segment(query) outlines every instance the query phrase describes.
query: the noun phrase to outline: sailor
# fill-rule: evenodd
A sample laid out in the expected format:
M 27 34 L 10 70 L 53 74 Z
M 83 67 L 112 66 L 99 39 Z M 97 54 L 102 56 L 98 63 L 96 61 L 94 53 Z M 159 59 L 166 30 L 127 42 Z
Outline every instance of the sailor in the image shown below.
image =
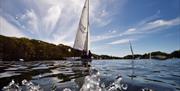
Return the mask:
M 89 51 L 88 58 L 91 58 L 92 56 L 92 54 L 90 50 Z

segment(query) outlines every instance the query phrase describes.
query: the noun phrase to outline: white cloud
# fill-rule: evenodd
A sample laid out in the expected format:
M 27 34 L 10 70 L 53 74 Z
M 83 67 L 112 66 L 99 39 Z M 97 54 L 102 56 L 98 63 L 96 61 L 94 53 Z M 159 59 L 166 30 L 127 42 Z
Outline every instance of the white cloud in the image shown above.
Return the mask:
M 134 29 L 133 27 L 134 31 L 129 31 L 129 28 L 128 30 L 128 31 L 125 32 L 125 34 L 132 35 L 149 34 L 147 33 L 157 32 L 162 30 L 166 30 L 167 28 L 171 28 L 171 27 L 180 25 L 180 17 L 176 17 L 176 18 L 170 20 L 166 20 L 160 19 L 149 22 L 147 22 L 141 25 L 135 26 Z M 130 28 L 131 29 L 133 28 Z
M 58 20 L 61 14 L 61 10 L 63 10 L 59 7 L 61 6 L 56 5 L 51 7 L 47 10 L 47 14 L 46 14 L 44 18 L 43 16 L 43 23 L 45 24 L 43 24 L 46 30 L 46 32 L 50 32 L 54 30 L 53 29 L 57 23 Z
M 130 28 L 125 31 L 121 33 L 116 32 L 114 33 L 109 33 L 95 36 L 93 36 L 92 41 L 93 42 L 97 42 L 110 39 L 119 37 L 128 36 L 135 36 L 139 35 L 137 36 L 144 34 L 142 35 L 147 34 L 153 32 L 158 32 L 160 30 L 164 30 L 164 29 L 179 25 L 180 25 L 180 17 L 178 17 L 170 20 L 166 20 L 160 19 L 149 22 L 147 19 L 143 21 L 147 21 L 142 23 L 142 21 L 135 26 L 131 28 Z M 123 41 L 121 40 L 119 41 L 117 41 L 109 43 L 107 44 L 118 44 L 125 41 L 124 39 Z
M 97 36 L 92 36 L 91 38 L 91 42 L 96 42 L 108 39 L 115 37 L 112 35 L 99 35 Z
M 91 42 L 97 42 L 108 39 L 114 38 L 120 35 L 116 33 L 118 32 L 115 30 L 111 30 L 113 31 L 107 31 L 109 32 L 99 35 L 95 36 L 91 36 Z
M 20 29 L 19 29 L 15 26 L 8 22 L 7 20 L 0 16 L 0 33 L 1 35 L 12 36 L 22 37 L 26 37 L 27 36 L 23 34 Z
M 135 28 L 131 28 L 126 31 L 131 32 L 132 32 L 136 30 Z
M 9 32 L 9 35 L 18 37 L 24 35 L 22 36 L 27 36 L 31 38 L 34 38 L 34 36 L 39 39 L 56 44 L 62 43 L 64 44 L 71 45 L 71 47 L 74 40 L 77 29 L 80 16 L 83 5 L 85 0 L 35 0 L 37 1 L 31 0 L 20 0 L 15 4 L 10 4 L 10 5 L 14 5 L 14 7 L 16 7 L 18 2 L 20 2 L 18 5 L 22 11 L 21 13 L 17 12 L 17 14 L 11 13 L 20 9 L 18 8 L 13 8 L 10 6 L 9 7 L 11 11 L 6 12 L 6 9 L 0 9 L 4 16 L 0 14 L 0 16 L 4 18 L 9 25 L 13 26 L 14 30 L 11 30 L 11 32 L 6 31 L 6 36 Z M 171 20 L 154 20 L 158 17 L 159 13 L 159 10 L 156 14 L 141 21 L 131 27 L 123 32 L 117 32 L 117 30 L 113 30 L 110 32 L 91 37 L 91 41 L 93 42 L 97 42 L 114 38 L 116 38 L 128 35 L 129 36 L 141 34 L 148 32 L 159 30 L 173 26 L 175 26 L 179 24 L 180 18 L 176 18 Z M 109 11 L 109 6 L 115 7 L 111 5 L 117 0 L 90 0 L 90 21 L 93 27 L 100 27 L 108 25 L 112 21 L 111 18 L 114 14 L 114 11 Z M 126 1 L 127 0 L 122 0 L 122 1 L 118 6 L 118 12 L 119 14 L 120 10 Z M 18 17 L 17 21 L 12 19 L 11 18 L 15 18 Z M 13 23 L 8 21 L 10 20 L 9 19 L 13 21 Z M 3 17 L 7 15 L 9 17 Z M 28 33 L 32 35 L 30 37 Z M 23 32 L 28 31 L 25 33 Z M 115 9 L 110 9 L 113 10 Z M 11 17 L 10 19 L 9 16 Z
M 153 21 L 146 24 L 144 25 L 146 26 L 142 27 L 142 30 L 146 31 L 154 29 L 155 30 L 158 28 L 164 28 L 173 26 L 180 25 L 180 17 L 177 17 L 177 18 L 170 20 L 161 20 L 163 19 Z
M 136 24 L 135 25 L 136 27 L 141 26 L 147 23 L 148 22 L 155 20 L 159 18 L 160 10 L 158 10 L 155 14 L 146 18 L 142 20 Z
M 27 10 L 25 14 L 24 14 L 19 17 L 20 16 L 16 16 L 16 20 L 19 21 L 26 22 L 23 24 L 29 32 L 34 34 L 38 34 L 38 21 L 39 21 L 37 16 L 35 12 L 31 9 L 32 10 Z
M 129 28 L 128 30 L 123 33 L 123 35 L 129 35 L 133 34 L 136 30 L 136 28 Z
M 136 39 L 119 39 L 121 40 L 117 40 L 110 43 L 107 43 L 112 45 L 119 44 L 126 44 L 130 42 L 128 41 L 134 41 Z
M 30 38 L 36 38 L 49 42 L 57 44 L 62 43 L 70 43 L 74 40 L 78 25 L 79 20 L 83 5 L 85 0 L 53 0 L 55 1 L 49 0 L 39 0 L 35 1 L 31 0 L 19 0 L 18 2 L 14 3 L 8 0 L 4 2 L 1 3 L 8 3 L 9 6 L 3 6 L 0 8 L 1 12 L 1 16 L 5 18 L 6 20 L 15 22 L 8 22 L 15 28 L 20 30 L 18 31 L 22 33 L 26 31 L 25 35 L 31 35 Z M 106 20 L 103 20 L 109 16 L 109 12 L 105 9 L 108 4 L 103 1 L 99 0 L 90 0 L 90 12 L 91 22 L 96 25 L 100 25 L 102 26 L 107 25 L 110 21 L 109 19 L 109 22 L 103 22 Z M 15 32 L 5 32 L 8 34 L 8 33 L 13 36 L 19 37 L 14 30 L 10 30 Z M 11 17 L 15 19 L 11 19 L 8 17 Z M 5 8 L 8 7 L 8 10 Z M 21 10 L 21 12 L 18 11 Z M 13 20 L 16 19 L 15 21 Z
M 113 30 L 112 33 L 117 33 L 117 31 L 115 30 Z
M 90 23 L 98 26 L 101 27 L 108 25 L 111 21 L 111 18 L 109 18 L 109 14 L 108 11 L 104 10 L 100 10 L 102 11 L 98 11 L 97 14 L 93 14 L 91 15 L 93 20 L 91 22 L 93 23 Z
M 89 0 L 91 1 L 90 4 L 94 5 L 90 7 L 90 22 L 92 26 L 101 27 L 102 27 L 106 26 L 111 23 L 114 17 L 114 15 L 119 14 L 124 8 L 122 7 L 126 4 L 127 0 L 119 0 L 121 1 L 117 0 Z

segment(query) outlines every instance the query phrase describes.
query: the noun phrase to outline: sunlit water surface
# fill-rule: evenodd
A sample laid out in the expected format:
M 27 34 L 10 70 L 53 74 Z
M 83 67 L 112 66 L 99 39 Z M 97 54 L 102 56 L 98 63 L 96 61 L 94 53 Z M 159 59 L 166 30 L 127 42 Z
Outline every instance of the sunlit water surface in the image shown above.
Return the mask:
M 47 61 L 25 62 L 0 62 L 0 90 L 8 91 L 8 90 L 12 91 L 16 90 L 23 91 L 34 91 L 32 90 L 41 91 L 176 91 L 180 91 L 180 59 L 170 59 L 165 61 L 157 60 L 135 60 L 132 66 L 132 60 L 93 60 L 90 67 L 83 66 L 81 62 L 63 61 Z

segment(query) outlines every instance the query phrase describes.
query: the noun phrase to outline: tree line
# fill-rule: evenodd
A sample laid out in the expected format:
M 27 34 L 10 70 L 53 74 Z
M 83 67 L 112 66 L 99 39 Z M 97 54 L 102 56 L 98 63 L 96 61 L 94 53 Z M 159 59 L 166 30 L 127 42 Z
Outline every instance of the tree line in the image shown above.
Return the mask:
M 61 60 L 65 58 L 63 57 L 66 57 L 79 56 L 81 52 L 82 51 L 76 50 L 68 46 L 62 44 L 56 45 L 45 42 L 38 40 L 23 38 L 8 37 L 0 35 L 0 47 L 1 45 L 0 54 L 0 58 L 3 60 L 12 61 L 10 60 L 16 61 L 20 59 L 23 59 L 28 61 L 37 60 Z M 69 51 L 70 49 L 71 51 L 71 52 Z
M 9 37 L 1 35 L 0 36 L 0 60 L 9 61 L 18 61 L 19 59 L 23 59 L 27 61 L 42 60 L 63 60 L 67 57 L 80 57 L 82 53 L 82 51 L 74 49 L 72 47 L 61 44 L 58 45 L 52 44 L 39 40 L 24 38 Z M 180 58 L 180 50 L 177 50 L 171 53 L 170 54 L 158 51 L 157 52 L 153 52 L 151 53 L 151 57 L 155 59 L 161 59 L 176 58 Z M 96 59 L 133 59 L 132 55 L 128 55 L 123 57 L 118 57 L 105 55 L 101 55 L 93 54 L 93 58 Z M 141 54 L 136 54 L 134 55 L 134 59 L 138 58 L 141 59 L 148 59 L 150 55 L 150 53 L 145 53 L 147 54 L 139 55 Z

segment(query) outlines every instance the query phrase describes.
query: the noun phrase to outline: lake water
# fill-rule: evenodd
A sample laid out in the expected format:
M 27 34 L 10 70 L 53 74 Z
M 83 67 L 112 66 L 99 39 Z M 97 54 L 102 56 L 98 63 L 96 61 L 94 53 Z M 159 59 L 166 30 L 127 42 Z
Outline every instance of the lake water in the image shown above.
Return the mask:
M 41 91 L 48 91 L 52 90 L 57 91 L 80 91 L 78 90 L 85 91 L 180 91 L 180 59 L 171 59 L 163 61 L 157 60 L 135 60 L 132 65 L 132 60 L 93 60 L 90 67 L 86 67 L 79 62 L 63 61 L 47 61 L 25 62 L 0 62 L 0 90 L 7 90 L 11 89 L 11 91 L 15 90 L 20 90 L 24 91 L 36 88 Z

